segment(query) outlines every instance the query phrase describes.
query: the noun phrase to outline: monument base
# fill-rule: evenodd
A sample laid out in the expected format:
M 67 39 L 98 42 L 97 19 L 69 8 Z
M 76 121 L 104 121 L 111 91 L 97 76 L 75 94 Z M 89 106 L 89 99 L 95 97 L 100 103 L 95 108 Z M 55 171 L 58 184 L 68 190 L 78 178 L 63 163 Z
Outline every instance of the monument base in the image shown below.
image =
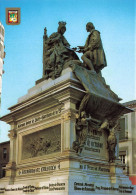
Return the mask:
M 100 162 L 95 159 L 88 159 L 77 157 L 77 160 L 73 160 L 71 155 L 71 160 L 64 160 L 58 164 L 51 165 L 44 167 L 33 168 L 24 170 L 23 169 L 19 176 L 17 176 L 14 182 L 14 185 L 10 185 L 6 184 L 6 179 L 8 183 L 8 178 L 3 179 L 1 180 L 0 189 L 0 193 L 4 195 L 25 195 L 29 194 L 34 195 L 46 194 L 51 195 L 77 195 L 104 194 L 104 195 L 109 194 L 116 195 L 123 194 L 127 195 L 128 194 L 135 194 L 134 188 L 128 178 L 122 175 L 121 169 L 117 166 L 117 163 L 112 163 Z M 93 162 L 91 164 L 89 160 Z M 3 183 L 5 179 L 5 184 Z
M 99 127 L 99 120 L 89 119 L 89 129 L 85 122 L 83 126 L 83 131 L 77 128 L 77 115 L 81 101 L 87 92 L 72 72 L 71 68 L 68 68 L 63 71 L 61 77 L 54 80 L 42 81 L 28 91 L 28 94 L 20 98 L 17 104 L 10 108 L 11 113 L 4 116 L 1 119 L 11 125 L 10 135 L 10 161 L 6 167 L 6 177 L 0 180 L 0 194 L 7 195 L 28 195 L 40 195 L 44 194 L 51 195 L 70 195 L 111 194 L 115 195 L 124 194 L 135 194 L 135 190 L 130 181 L 129 178 L 123 175 L 122 166 L 119 160 L 109 161 L 109 155 L 107 142 L 108 138 L 107 131 L 103 130 L 99 131 L 96 128 L 97 124 Z M 73 143 L 77 142 L 77 136 L 80 143 L 80 147 L 76 149 L 77 146 L 73 147 Z M 118 160 L 118 147 L 116 147 L 116 156 Z M 98 111 L 97 116 L 101 119 Z M 87 127 L 89 131 L 85 131 Z

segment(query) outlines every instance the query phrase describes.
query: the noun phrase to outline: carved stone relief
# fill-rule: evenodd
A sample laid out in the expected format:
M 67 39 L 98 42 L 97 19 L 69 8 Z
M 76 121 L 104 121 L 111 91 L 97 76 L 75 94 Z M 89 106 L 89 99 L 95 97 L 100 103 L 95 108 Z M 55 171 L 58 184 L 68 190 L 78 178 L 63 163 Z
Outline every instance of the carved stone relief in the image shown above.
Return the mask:
M 82 152 L 88 154 L 90 154 L 89 153 L 93 155 L 95 154 L 98 156 L 103 156 L 107 153 L 109 157 L 109 162 L 113 162 L 116 158 L 115 153 L 115 149 L 117 142 L 116 136 L 116 132 L 118 129 L 118 123 L 113 120 L 109 121 L 106 118 L 103 122 L 99 120 L 93 118 L 89 115 L 87 115 L 85 111 L 80 112 L 80 110 L 79 109 L 79 114 L 77 114 L 76 129 L 76 139 L 73 143 L 73 149 L 74 149 L 76 153 L 80 154 Z
M 56 126 L 51 127 L 34 133 L 23 136 L 22 143 L 22 159 L 32 158 L 35 157 L 49 154 L 53 153 L 58 152 L 61 150 L 61 127 L 60 125 L 56 125 Z

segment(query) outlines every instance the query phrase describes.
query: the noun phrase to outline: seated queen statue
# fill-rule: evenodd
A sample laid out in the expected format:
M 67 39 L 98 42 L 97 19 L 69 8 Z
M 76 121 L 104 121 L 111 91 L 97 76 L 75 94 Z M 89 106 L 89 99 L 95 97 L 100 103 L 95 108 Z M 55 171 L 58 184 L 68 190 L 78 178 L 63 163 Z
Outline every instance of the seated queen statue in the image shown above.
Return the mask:
M 52 77 L 56 78 L 60 76 L 62 70 L 65 63 L 71 60 L 79 60 L 78 56 L 77 55 L 74 51 L 74 50 L 70 48 L 70 45 L 64 36 L 64 34 L 66 30 L 66 22 L 59 22 L 58 31 L 50 35 L 48 39 L 46 35 L 46 39 L 44 42 L 44 59 L 45 73 L 45 77 L 50 78 L 48 77 Z

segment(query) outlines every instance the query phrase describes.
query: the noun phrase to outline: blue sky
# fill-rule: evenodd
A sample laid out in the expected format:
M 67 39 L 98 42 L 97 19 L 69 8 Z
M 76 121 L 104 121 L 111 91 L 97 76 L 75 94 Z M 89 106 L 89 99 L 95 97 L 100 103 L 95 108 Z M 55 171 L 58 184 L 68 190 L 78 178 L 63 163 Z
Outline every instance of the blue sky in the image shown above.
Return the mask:
M 95 24 L 96 29 L 100 31 L 104 49 L 105 51 L 108 65 L 102 72 L 103 75 L 107 83 L 115 93 L 117 93 L 123 100 L 122 102 L 130 101 L 136 99 L 135 92 L 135 24 L 135 0 L 60 0 L 0 0 L 0 20 L 5 28 L 5 45 L 6 57 L 4 61 L 4 68 L 5 74 L 3 75 L 2 88 L 1 116 L 9 113 L 8 108 L 9 107 L 17 103 L 17 99 L 27 93 L 27 90 L 35 85 L 35 81 L 42 77 L 42 42 L 44 27 L 47 27 L 47 31 L 48 35 L 57 31 L 58 22 L 63 20 L 67 22 L 67 29 L 65 36 L 72 48 L 78 45 L 84 45 L 86 39 L 88 35 L 85 28 L 87 22 L 91 21 Z M 21 7 L 21 25 L 11 26 L 6 24 L 5 13 L 5 7 Z M 9 126 L 2 122 L 0 123 L 1 133 L 0 142 L 8 140 L 7 133 L 10 128 Z

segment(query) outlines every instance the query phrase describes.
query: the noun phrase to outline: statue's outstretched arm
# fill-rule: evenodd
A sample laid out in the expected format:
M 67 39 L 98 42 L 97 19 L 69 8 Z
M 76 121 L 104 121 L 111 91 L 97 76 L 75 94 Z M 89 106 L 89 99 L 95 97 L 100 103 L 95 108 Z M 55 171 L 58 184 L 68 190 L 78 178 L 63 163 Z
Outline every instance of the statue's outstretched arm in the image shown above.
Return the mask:
M 80 49 L 84 49 L 84 46 L 76 46 Z
M 84 52 L 84 46 L 77 46 L 76 48 L 72 48 L 77 52 L 82 53 Z

